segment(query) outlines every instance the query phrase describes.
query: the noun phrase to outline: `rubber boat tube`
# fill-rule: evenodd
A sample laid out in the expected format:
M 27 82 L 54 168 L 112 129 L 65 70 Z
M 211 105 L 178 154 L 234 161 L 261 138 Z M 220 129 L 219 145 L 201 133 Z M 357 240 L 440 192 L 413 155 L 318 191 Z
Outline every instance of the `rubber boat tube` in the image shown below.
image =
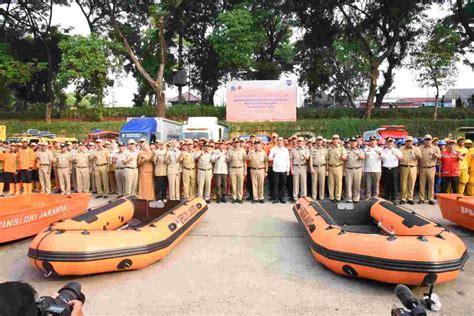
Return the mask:
M 55 223 L 37 235 L 31 244 L 28 253 L 30 259 L 33 266 L 44 271 L 45 275 L 85 275 L 115 271 L 141 269 L 165 257 L 182 239 L 189 231 L 201 221 L 207 211 L 207 206 L 204 200 L 200 198 L 195 198 L 190 200 L 166 202 L 164 206 L 157 205 L 157 202 L 139 199 L 135 196 L 126 196 L 89 210 L 82 214 L 73 218 Z
M 468 252 L 462 240 L 438 224 L 413 212 L 382 199 L 370 199 L 356 204 L 324 202 L 316 202 L 308 198 L 300 198 L 294 205 L 293 210 L 307 240 L 314 258 L 331 270 L 342 275 L 376 280 L 387 283 L 414 285 L 424 285 L 426 276 L 437 273 L 437 283 L 447 282 L 456 279 L 468 258 Z

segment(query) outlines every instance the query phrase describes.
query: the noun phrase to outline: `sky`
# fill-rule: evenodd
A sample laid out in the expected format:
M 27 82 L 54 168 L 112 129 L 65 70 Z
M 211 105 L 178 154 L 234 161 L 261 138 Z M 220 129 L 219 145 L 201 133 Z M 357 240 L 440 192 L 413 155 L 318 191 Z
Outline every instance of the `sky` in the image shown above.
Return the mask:
M 435 92 L 435 88 L 420 88 L 415 81 L 415 76 L 411 70 L 407 68 L 402 68 L 394 71 L 395 75 L 394 80 L 394 86 L 388 97 L 396 98 L 401 97 L 434 97 Z M 77 5 L 74 3 L 69 7 L 58 7 L 54 13 L 53 18 L 53 23 L 59 25 L 64 28 L 71 28 L 71 34 L 84 35 L 89 35 L 89 30 L 86 21 Z M 134 78 L 125 74 L 121 74 L 115 81 L 113 88 L 109 89 L 104 103 L 117 106 L 132 106 L 133 95 L 137 89 L 137 84 Z M 474 69 L 459 62 L 457 66 L 458 70 L 458 77 L 453 88 L 474 88 Z M 432 18 L 440 18 L 447 14 L 446 7 L 435 6 L 427 12 L 428 16 Z M 225 103 L 225 86 L 221 86 L 214 97 L 215 104 L 220 105 Z M 177 89 L 173 88 L 167 88 L 166 93 L 167 98 L 171 98 L 177 96 Z M 298 105 L 302 104 L 304 97 L 304 90 L 299 86 L 298 93 Z M 286 75 L 285 78 L 296 80 L 297 74 Z M 184 86 L 183 93 L 187 92 L 188 88 Z M 441 93 L 442 96 L 447 89 L 443 89 Z

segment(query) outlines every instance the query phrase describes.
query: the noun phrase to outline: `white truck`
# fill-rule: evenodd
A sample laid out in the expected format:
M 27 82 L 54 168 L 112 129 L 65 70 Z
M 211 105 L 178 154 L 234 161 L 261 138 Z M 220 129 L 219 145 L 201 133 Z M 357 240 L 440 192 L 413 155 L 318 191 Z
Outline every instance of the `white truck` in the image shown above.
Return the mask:
M 182 123 L 164 118 L 158 117 L 153 118 L 149 117 L 141 117 L 139 118 L 127 118 L 127 121 L 119 132 L 119 141 L 126 143 L 128 140 L 133 139 L 138 142 L 139 139 L 143 138 L 150 142 L 156 142 L 157 140 L 164 141 L 168 141 L 173 139 L 178 140 L 182 133 Z
M 216 141 L 222 139 L 227 140 L 229 136 L 229 131 L 227 126 L 223 124 L 218 121 L 217 117 L 189 117 L 187 123 L 183 127 L 183 139 L 198 139 L 203 138 Z

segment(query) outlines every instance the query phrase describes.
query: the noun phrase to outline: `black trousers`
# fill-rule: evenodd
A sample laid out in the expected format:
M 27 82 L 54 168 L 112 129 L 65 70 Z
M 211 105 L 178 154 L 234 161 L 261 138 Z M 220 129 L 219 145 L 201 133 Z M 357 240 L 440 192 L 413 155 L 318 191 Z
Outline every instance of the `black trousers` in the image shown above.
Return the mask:
M 285 196 L 286 185 L 287 179 L 287 173 L 285 172 L 274 172 L 274 186 L 272 192 L 273 190 L 273 200 L 284 200 Z
M 293 176 L 290 172 L 290 174 L 286 179 L 286 187 L 288 195 L 291 198 L 289 199 L 293 199 Z
M 274 194 L 274 190 L 271 189 L 274 187 L 275 181 L 275 174 L 273 170 L 273 167 L 269 166 L 268 169 L 267 175 L 268 183 L 269 189 L 270 187 L 269 193 L 271 200 L 275 200 L 276 198 Z
M 384 199 L 391 201 L 395 201 L 397 197 L 398 188 L 399 168 L 399 167 L 390 168 L 383 167 L 382 170 L 382 178 L 384 189 Z
M 32 181 L 32 171 L 30 170 L 19 170 L 19 178 L 22 183 L 31 183 Z
M 162 200 L 166 199 L 167 183 L 167 176 L 159 176 L 155 177 L 155 192 L 156 200 Z
M 457 193 L 458 189 L 459 179 L 459 177 L 441 177 L 441 192 L 443 193 L 447 193 L 450 183 L 451 185 L 451 189 L 452 193 Z

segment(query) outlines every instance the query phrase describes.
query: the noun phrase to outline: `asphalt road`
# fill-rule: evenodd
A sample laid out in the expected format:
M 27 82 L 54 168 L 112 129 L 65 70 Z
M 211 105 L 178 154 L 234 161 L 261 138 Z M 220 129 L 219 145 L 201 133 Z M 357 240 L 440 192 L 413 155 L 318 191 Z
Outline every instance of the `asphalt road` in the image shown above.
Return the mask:
M 74 280 L 80 282 L 86 295 L 85 315 L 165 315 L 184 314 L 267 315 L 282 314 L 335 315 L 388 315 L 393 304 L 401 305 L 393 294 L 394 286 L 367 280 L 353 279 L 337 275 L 315 262 L 303 237 L 292 212 L 290 204 L 218 204 L 212 203 L 205 219 L 164 259 L 142 270 L 112 273 L 75 278 L 48 279 L 29 265 L 26 255 L 31 238 L 0 247 L 0 282 L 11 280 L 21 280 L 31 283 L 42 296 L 52 294 L 68 281 Z M 474 315 L 474 265 L 472 257 L 465 265 L 465 270 L 455 282 L 439 285 L 435 289 L 443 305 L 441 315 Z M 411 208 L 426 216 L 443 223 L 464 240 L 471 254 L 474 253 L 474 233 L 442 220 L 438 206 L 416 205 Z M 415 293 L 421 296 L 425 288 L 414 288 Z M 91 206 L 104 201 L 92 199 Z

